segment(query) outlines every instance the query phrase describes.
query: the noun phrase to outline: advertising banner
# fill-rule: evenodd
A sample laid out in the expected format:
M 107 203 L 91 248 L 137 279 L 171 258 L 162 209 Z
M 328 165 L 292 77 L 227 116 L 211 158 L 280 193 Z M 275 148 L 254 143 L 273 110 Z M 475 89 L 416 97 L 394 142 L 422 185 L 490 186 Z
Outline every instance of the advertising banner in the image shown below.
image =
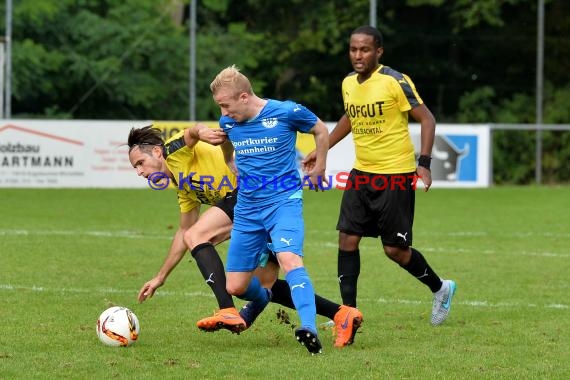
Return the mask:
M 152 124 L 163 131 L 163 138 L 166 139 L 181 130 L 195 124 L 194 122 L 176 121 L 106 121 L 84 120 L 0 120 L 0 187 L 51 188 L 65 187 L 72 188 L 141 188 L 148 187 L 147 181 L 137 176 L 128 158 L 127 136 L 131 128 L 144 126 Z M 490 185 L 490 127 L 483 125 L 438 125 L 432 155 L 432 169 L 433 187 L 485 187 Z M 354 162 L 354 148 L 350 134 L 328 152 L 327 174 L 332 180 L 332 186 L 336 185 L 335 177 L 349 172 Z M 298 162 L 314 148 L 313 135 L 299 134 L 297 149 Z M 420 148 L 420 126 L 412 124 L 410 129 L 417 156 Z M 208 126 L 216 127 L 218 122 L 206 122 Z M 329 130 L 334 127 L 334 123 L 328 123 Z
M 436 134 L 432 154 L 431 168 L 433 187 L 488 187 L 490 183 L 490 127 L 485 125 L 437 125 Z M 354 148 L 351 135 L 350 134 L 329 151 L 327 162 L 327 173 L 334 177 L 349 172 L 354 163 Z M 418 124 L 410 124 L 411 139 L 415 147 L 416 158 L 419 156 L 421 131 Z M 335 124 L 327 124 L 330 131 Z
M 0 187 L 51 188 L 65 187 L 82 188 L 98 187 L 103 188 L 128 187 L 143 187 L 147 182 L 138 178 L 128 159 L 127 138 L 130 128 L 151 124 L 147 121 L 135 121 L 131 122 L 119 121 L 67 121 L 12 120 L 0 122 Z

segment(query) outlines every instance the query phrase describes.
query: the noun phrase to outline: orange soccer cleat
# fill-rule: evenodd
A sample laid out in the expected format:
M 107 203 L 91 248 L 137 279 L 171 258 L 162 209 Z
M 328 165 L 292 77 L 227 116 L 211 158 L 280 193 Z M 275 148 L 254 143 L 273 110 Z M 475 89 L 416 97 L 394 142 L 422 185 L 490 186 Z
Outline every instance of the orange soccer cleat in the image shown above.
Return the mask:
M 217 331 L 220 329 L 227 329 L 234 333 L 238 334 L 246 329 L 246 324 L 235 307 L 218 310 L 213 316 L 204 318 L 197 322 L 197 326 L 201 331 L 212 332 Z
M 334 321 L 336 333 L 336 339 L 334 345 L 336 347 L 343 347 L 352 344 L 356 333 L 363 321 L 363 315 L 358 309 L 345 305 L 341 305 L 334 317 Z

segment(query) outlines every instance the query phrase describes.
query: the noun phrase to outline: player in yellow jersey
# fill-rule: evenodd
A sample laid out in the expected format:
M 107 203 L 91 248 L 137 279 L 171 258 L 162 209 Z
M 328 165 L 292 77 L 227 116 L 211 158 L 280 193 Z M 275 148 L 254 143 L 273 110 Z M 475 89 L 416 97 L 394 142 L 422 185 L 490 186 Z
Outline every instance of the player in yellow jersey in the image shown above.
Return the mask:
M 379 63 L 383 50 L 383 37 L 376 28 L 369 26 L 360 26 L 351 33 L 349 55 L 354 71 L 341 82 L 345 113 L 329 135 L 329 150 L 352 131 L 356 157 L 354 166 L 350 173 L 343 195 L 337 227 L 339 231 L 338 276 L 343 304 L 356 307 L 357 282 L 360 271 L 360 259 L 359 244 L 362 237 L 380 237 L 386 255 L 433 291 L 432 325 L 439 325 L 447 318 L 456 286 L 454 281 L 441 279 L 430 266 L 422 254 L 412 246 L 412 229 L 414 214 L 416 178 L 420 177 L 424 185 L 424 190 L 428 191 L 432 183 L 430 169 L 431 154 L 435 131 L 435 118 L 419 96 L 413 83 L 408 76 Z M 421 125 L 421 139 L 420 156 L 416 167 L 414 150 L 409 133 L 408 120 L 409 115 Z M 306 170 L 314 164 L 314 153 L 310 153 L 303 162 Z
M 213 245 L 228 239 L 231 229 L 231 223 L 227 223 L 226 209 L 233 210 L 226 204 L 231 203 L 236 183 L 235 177 L 225 165 L 215 165 L 215 162 L 224 158 L 219 153 L 220 149 L 201 140 L 207 141 L 212 144 L 218 144 L 224 141 L 225 137 L 201 124 L 180 132 L 164 142 L 158 129 L 147 127 L 131 130 L 128 138 L 129 160 L 139 175 L 152 181 L 154 186 L 159 186 L 158 181 L 172 182 L 177 188 L 177 194 L 180 211 L 179 228 L 175 233 L 167 256 L 161 268 L 154 278 L 144 284 L 138 295 L 139 303 L 153 296 L 157 288 L 163 285 L 168 276 L 189 249 L 207 283 L 215 294 L 224 322 L 221 326 L 238 333 L 246 328 L 245 322 L 236 310 L 232 297 L 227 293 L 223 264 Z M 216 181 L 212 187 L 201 186 L 200 178 L 206 175 L 214 177 Z M 200 217 L 200 204 L 212 205 L 219 201 L 219 207 L 211 207 Z M 230 182 L 225 186 L 219 186 L 224 178 Z M 184 241 L 185 234 L 188 236 L 189 246 Z
M 160 131 L 151 126 L 131 129 L 128 139 L 129 158 L 138 175 L 148 179 L 154 188 L 160 188 L 160 181 L 172 182 L 176 186 L 180 212 L 179 228 L 175 233 L 166 259 L 157 274 L 141 287 L 137 301 L 142 302 L 153 296 L 156 290 L 163 285 L 169 275 L 181 260 L 188 248 L 194 258 L 206 282 L 215 294 L 220 309 L 213 316 L 198 321 L 197 326 L 203 331 L 215 331 L 222 328 L 238 333 L 249 327 L 267 304 L 249 303 L 238 312 L 231 297 L 226 290 L 226 279 L 223 264 L 214 246 L 228 239 L 233 225 L 234 208 L 237 195 L 236 178 L 225 163 L 222 150 L 215 146 L 226 140 L 226 134 L 219 129 L 211 129 L 201 124 L 196 124 L 163 142 Z M 295 309 L 287 282 L 278 278 L 279 268 L 275 256 L 269 253 L 267 265 L 257 269 L 255 273 L 264 287 L 270 288 L 271 301 Z M 334 326 L 338 331 L 343 321 L 342 316 L 349 313 L 361 313 L 354 308 L 332 302 L 315 294 L 317 313 L 339 322 Z M 200 215 L 201 204 L 213 206 Z M 334 346 L 343 347 L 345 342 L 338 338 Z M 353 324 L 349 323 L 351 332 Z

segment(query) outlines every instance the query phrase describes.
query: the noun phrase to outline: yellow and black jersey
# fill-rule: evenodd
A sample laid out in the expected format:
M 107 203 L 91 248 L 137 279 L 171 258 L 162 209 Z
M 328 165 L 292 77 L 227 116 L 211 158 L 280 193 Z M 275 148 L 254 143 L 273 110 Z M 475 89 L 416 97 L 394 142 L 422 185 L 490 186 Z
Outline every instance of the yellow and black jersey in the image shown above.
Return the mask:
M 358 82 L 356 73 L 349 74 L 342 82 L 342 91 L 345 111 L 351 123 L 352 133 L 355 146 L 356 159 L 353 167 L 364 172 L 389 174 L 413 172 L 415 168 L 414 148 L 410 137 L 408 123 L 408 111 L 423 103 L 413 83 L 409 77 L 386 66 L 380 65 L 379 69 L 375 72 L 363 84 Z
M 188 212 L 201 204 L 212 205 L 236 188 L 236 178 L 225 163 L 221 148 L 204 142 L 199 142 L 193 147 L 189 149 L 184 140 L 184 131 L 180 131 L 165 142 L 163 152 L 168 167 L 172 174 L 172 180 L 177 189 L 178 200 L 181 212 Z

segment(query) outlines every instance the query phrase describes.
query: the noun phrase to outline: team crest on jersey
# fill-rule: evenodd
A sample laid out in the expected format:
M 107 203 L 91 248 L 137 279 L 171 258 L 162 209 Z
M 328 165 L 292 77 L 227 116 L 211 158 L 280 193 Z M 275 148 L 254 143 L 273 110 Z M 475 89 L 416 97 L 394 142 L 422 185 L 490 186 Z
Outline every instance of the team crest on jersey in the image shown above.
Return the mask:
M 276 118 L 267 118 L 262 120 L 262 125 L 266 128 L 270 129 L 275 127 L 278 123 L 278 119 Z

